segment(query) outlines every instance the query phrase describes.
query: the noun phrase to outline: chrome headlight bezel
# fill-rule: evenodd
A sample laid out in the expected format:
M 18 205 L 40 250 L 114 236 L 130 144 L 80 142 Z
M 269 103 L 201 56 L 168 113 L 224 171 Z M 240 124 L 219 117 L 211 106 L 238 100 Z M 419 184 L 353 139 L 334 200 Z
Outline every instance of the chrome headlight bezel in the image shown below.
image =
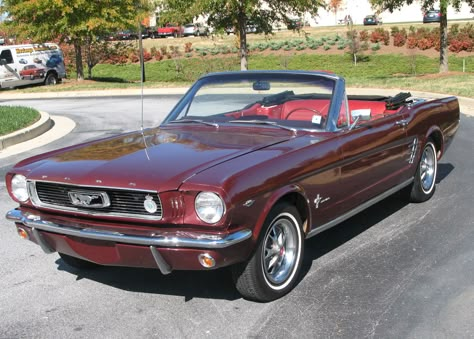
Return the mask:
M 11 193 L 15 199 L 20 202 L 24 202 L 28 201 L 30 197 L 29 196 L 27 185 L 27 181 L 25 176 L 20 174 L 16 174 L 12 177 L 11 182 Z
M 225 206 L 224 202 L 221 197 L 217 194 L 213 192 L 200 192 L 195 199 L 195 210 L 196 214 L 200 220 L 208 224 L 215 224 L 221 220 L 225 213 Z

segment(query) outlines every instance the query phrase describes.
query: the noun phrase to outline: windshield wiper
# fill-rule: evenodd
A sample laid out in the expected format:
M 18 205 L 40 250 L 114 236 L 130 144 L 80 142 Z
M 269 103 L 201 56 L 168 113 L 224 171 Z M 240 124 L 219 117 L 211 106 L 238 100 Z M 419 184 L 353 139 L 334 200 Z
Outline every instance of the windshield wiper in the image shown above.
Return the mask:
M 269 125 L 271 126 L 278 127 L 282 129 L 290 131 L 295 135 L 297 134 L 297 129 L 286 126 L 280 125 L 273 121 L 259 120 L 232 120 L 228 122 L 231 123 L 235 123 L 254 124 Z
M 212 126 L 216 128 L 219 128 L 219 125 L 216 123 L 209 122 L 197 119 L 183 119 L 181 120 L 177 120 L 169 121 L 168 123 L 174 124 L 185 123 L 200 123 L 205 125 Z

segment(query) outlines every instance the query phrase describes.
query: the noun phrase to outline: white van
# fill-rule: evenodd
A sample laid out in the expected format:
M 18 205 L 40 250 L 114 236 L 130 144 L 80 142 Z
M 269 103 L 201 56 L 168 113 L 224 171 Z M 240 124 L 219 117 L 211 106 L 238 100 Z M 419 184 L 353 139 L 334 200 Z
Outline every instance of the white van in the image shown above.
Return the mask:
M 57 44 L 49 43 L 43 44 L 31 44 L 4 46 L 0 46 L 0 88 L 13 87 L 34 84 L 43 83 L 47 85 L 53 85 L 61 81 L 66 75 L 64 60 L 62 52 Z

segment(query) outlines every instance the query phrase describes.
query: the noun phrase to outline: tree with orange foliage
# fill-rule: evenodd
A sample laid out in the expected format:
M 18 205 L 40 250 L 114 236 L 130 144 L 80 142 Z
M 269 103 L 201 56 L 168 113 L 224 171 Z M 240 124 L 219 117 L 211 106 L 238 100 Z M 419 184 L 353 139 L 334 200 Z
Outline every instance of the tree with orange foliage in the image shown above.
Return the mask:
M 343 0 L 329 0 L 327 6 L 330 11 L 334 14 L 336 25 L 337 23 L 337 14 L 339 10 L 342 6 Z

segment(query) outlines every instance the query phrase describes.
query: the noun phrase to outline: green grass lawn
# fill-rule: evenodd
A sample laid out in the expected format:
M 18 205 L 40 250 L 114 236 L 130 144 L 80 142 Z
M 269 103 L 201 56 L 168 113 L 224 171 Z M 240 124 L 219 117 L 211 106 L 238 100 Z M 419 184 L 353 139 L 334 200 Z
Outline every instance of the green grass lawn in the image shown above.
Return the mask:
M 39 120 L 40 116 L 39 112 L 36 110 L 31 108 L 16 106 L 0 106 L 0 136 L 5 135 L 20 129 L 28 126 Z
M 474 97 L 474 54 L 463 58 L 455 55 L 449 56 L 449 65 L 451 73 L 444 75 L 438 75 L 438 58 L 419 55 L 381 54 L 366 51 L 364 55 L 359 57 L 359 62 L 354 66 L 350 55 L 346 53 L 335 54 L 319 53 L 317 49 L 300 52 L 282 52 L 254 53 L 249 56 L 249 69 L 330 70 L 346 78 L 347 87 L 367 87 L 398 88 L 410 90 L 428 91 L 468 97 Z M 150 61 L 146 63 L 146 87 L 159 87 L 188 86 L 200 76 L 209 72 L 235 70 L 240 70 L 240 61 L 236 55 L 227 55 L 211 56 L 207 55 L 188 58 L 167 59 L 157 62 Z M 42 85 L 19 90 L 27 92 L 86 90 L 124 88 L 138 88 L 140 80 L 140 66 L 136 64 L 113 65 L 109 64 L 100 64 L 93 68 L 94 81 L 79 82 L 68 81 L 63 85 L 46 87 Z M 463 62 L 465 67 L 463 72 Z

